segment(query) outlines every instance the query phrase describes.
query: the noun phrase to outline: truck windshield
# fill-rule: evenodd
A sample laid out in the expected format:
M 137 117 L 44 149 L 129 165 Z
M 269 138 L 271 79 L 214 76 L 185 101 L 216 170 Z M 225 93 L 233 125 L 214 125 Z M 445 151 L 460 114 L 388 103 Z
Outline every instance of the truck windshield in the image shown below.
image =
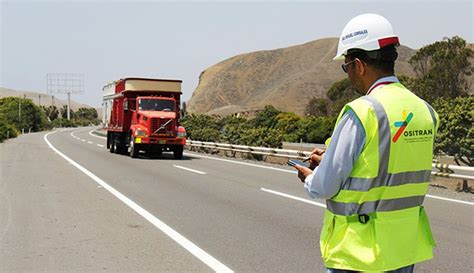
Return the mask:
M 139 99 L 139 110 L 152 111 L 174 111 L 175 106 L 174 105 L 174 101 L 170 100 L 147 99 L 146 99 Z

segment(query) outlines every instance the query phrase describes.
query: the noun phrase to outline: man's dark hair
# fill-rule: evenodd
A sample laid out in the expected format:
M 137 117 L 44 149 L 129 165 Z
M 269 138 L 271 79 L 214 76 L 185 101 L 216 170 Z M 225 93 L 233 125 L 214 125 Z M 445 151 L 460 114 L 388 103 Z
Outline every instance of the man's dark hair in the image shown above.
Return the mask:
M 352 60 L 357 58 L 378 70 L 382 72 L 387 73 L 394 74 L 394 65 L 397 58 L 398 54 L 394 45 L 389 45 L 378 50 L 370 51 L 366 51 L 359 49 L 353 49 L 349 50 L 347 56 Z

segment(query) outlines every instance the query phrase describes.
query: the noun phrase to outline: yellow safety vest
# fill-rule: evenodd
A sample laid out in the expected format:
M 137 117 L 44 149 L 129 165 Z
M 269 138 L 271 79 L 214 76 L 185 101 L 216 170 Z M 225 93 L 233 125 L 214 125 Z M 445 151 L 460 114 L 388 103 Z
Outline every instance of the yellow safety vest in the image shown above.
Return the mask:
M 366 142 L 359 157 L 356 161 L 349 178 L 342 184 L 341 189 L 335 196 L 327 200 L 327 208 L 321 233 L 320 245 L 325 267 L 362 271 L 384 271 L 393 270 L 432 258 L 432 248 L 436 245 L 432 236 L 427 216 L 421 205 L 428 189 L 432 165 L 434 137 L 439 123 L 438 115 L 429 104 L 419 98 L 399 83 L 393 83 L 378 88 L 369 95 L 357 99 L 347 104 L 340 113 L 336 126 L 344 113 L 350 108 L 356 114 L 365 130 Z M 338 143 L 326 143 L 333 146 Z

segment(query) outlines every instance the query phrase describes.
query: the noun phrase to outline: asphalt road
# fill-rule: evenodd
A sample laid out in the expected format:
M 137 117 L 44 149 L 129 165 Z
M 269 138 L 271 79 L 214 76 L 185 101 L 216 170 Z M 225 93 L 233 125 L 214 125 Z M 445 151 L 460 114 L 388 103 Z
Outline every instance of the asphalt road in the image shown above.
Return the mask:
M 324 209 L 322 200 L 310 200 L 290 167 L 224 158 L 186 152 L 183 160 L 174 160 L 170 153 L 159 159 L 141 158 L 137 159 L 109 153 L 105 147 L 105 139 L 90 134 L 92 127 L 48 133 L 39 133 L 24 135 L 0 145 L 0 272 L 167 272 L 231 270 L 239 272 L 323 272 L 318 240 Z M 454 201 L 450 192 L 433 189 L 425 200 L 425 205 L 438 246 L 433 260 L 416 265 L 416 272 L 474 272 L 473 195 L 457 195 Z

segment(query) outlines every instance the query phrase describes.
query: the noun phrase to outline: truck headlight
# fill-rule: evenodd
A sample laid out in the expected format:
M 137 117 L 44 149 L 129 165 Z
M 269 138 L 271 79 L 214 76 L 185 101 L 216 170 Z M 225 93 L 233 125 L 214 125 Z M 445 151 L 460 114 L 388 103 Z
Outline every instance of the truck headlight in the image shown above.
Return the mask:
M 135 136 L 143 137 L 147 137 L 147 135 L 145 131 L 140 129 L 137 129 L 135 132 Z
M 183 128 L 185 127 L 179 126 L 177 132 L 177 137 L 180 138 L 186 138 L 186 130 Z

